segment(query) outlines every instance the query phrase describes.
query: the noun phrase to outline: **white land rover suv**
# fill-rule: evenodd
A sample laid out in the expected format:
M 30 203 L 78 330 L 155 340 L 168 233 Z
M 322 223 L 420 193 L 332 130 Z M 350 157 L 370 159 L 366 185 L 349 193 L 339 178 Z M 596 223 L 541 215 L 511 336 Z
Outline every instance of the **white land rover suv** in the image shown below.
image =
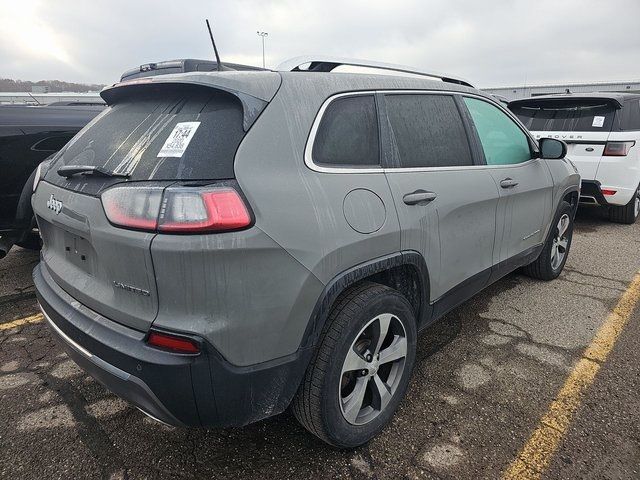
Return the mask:
M 568 145 L 567 157 L 576 165 L 582 178 L 581 203 L 609 207 L 610 219 L 616 222 L 630 224 L 636 221 L 640 213 L 640 94 L 614 93 L 593 93 L 544 96 L 523 99 L 510 102 L 509 107 L 537 138 L 549 137 L 565 141 Z

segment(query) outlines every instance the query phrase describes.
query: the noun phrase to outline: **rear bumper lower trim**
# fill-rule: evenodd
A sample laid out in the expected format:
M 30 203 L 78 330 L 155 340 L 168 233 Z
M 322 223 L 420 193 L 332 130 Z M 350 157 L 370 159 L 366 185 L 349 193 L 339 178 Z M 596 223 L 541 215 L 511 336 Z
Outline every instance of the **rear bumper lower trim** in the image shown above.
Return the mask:
M 145 343 L 146 334 L 114 322 L 78 302 L 57 285 L 49 273 L 45 262 L 41 262 L 34 270 L 33 276 L 38 301 L 53 335 L 59 339 L 71 359 L 82 369 L 118 396 L 131 403 L 153 419 L 172 426 L 241 426 L 280 413 L 286 409 L 297 390 L 313 350 L 303 349 L 288 357 L 273 360 L 267 363 L 243 367 L 234 366 L 226 362 L 208 342 L 204 341 L 202 353 L 196 356 L 175 354 L 151 347 Z
M 180 404 L 188 403 L 189 398 L 183 398 L 175 405 L 167 405 L 154 392 L 152 385 L 163 394 L 158 377 L 169 384 L 174 383 L 180 388 L 191 387 L 189 372 L 191 368 L 187 359 L 174 359 L 169 353 L 152 351 L 144 345 L 142 334 L 126 335 L 122 326 L 116 324 L 111 328 L 98 318 L 96 312 L 91 313 L 79 304 L 71 305 L 65 293 L 56 287 L 42 263 L 34 271 L 34 279 L 39 306 L 53 335 L 57 337 L 71 359 L 88 374 L 119 397 L 129 402 L 149 415 L 164 423 L 175 426 L 196 425 L 200 423 L 197 414 L 197 409 L 193 407 L 191 417 L 180 412 Z M 171 409 L 179 412 L 186 420 L 181 420 Z M 128 372 L 140 372 L 140 376 Z M 169 399 L 177 395 L 168 395 Z
M 54 323 L 38 301 L 38 305 L 42 313 L 50 327 L 54 329 L 57 334 L 68 344 L 83 354 L 89 359 L 91 359 L 95 356 L 74 341 L 68 336 Z M 119 369 L 115 369 L 119 371 Z
M 580 197 L 580 203 L 590 205 L 596 205 L 607 206 L 608 202 L 602 193 L 601 188 L 600 182 L 593 180 L 582 180 L 581 184 Z

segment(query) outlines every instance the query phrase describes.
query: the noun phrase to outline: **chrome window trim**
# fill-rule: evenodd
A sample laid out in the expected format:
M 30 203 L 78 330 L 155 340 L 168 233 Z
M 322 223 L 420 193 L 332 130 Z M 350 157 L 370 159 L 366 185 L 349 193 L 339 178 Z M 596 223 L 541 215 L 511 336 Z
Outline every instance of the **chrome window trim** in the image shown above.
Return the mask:
M 331 103 L 337 99 L 342 98 L 355 96 L 370 95 L 375 98 L 376 91 L 356 91 L 354 92 L 349 92 L 332 95 L 323 102 L 315 118 L 305 147 L 304 156 L 305 164 L 312 170 L 323 173 L 383 173 L 384 169 L 380 166 L 376 167 L 364 167 L 360 168 L 354 167 L 331 167 L 319 165 L 314 162 L 312 158 L 312 151 L 318 129 L 326 110 Z
M 409 89 L 395 90 L 385 89 L 381 90 L 362 90 L 339 93 L 330 96 L 323 102 L 313 122 L 304 150 L 304 162 L 309 169 L 320 173 L 342 174 L 387 173 L 403 173 L 439 171 L 476 170 L 503 168 L 514 168 L 530 164 L 538 160 L 536 157 L 521 163 L 501 165 L 479 165 L 436 167 L 400 167 L 396 168 L 370 167 L 359 168 L 355 167 L 329 167 L 316 164 L 313 160 L 312 153 L 313 147 L 319 126 L 326 110 L 333 101 L 340 98 L 361 95 L 394 94 L 455 95 L 477 98 L 498 107 L 501 111 L 505 112 L 510 119 L 515 120 L 516 125 L 537 145 L 536 141 L 529 132 L 524 129 L 517 118 L 509 111 L 499 106 L 496 102 L 481 95 L 451 90 L 431 90 Z

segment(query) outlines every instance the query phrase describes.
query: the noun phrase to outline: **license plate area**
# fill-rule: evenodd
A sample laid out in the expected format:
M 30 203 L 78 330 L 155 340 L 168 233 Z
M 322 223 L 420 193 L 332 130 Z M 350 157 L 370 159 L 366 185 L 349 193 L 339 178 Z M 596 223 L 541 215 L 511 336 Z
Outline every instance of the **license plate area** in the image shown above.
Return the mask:
M 95 253 L 89 241 L 82 237 L 63 230 L 62 245 L 63 253 L 67 262 L 76 266 L 76 267 L 90 275 L 93 275 L 95 270 Z
M 604 150 L 604 144 L 568 144 L 568 154 L 577 156 L 586 157 L 601 157 Z

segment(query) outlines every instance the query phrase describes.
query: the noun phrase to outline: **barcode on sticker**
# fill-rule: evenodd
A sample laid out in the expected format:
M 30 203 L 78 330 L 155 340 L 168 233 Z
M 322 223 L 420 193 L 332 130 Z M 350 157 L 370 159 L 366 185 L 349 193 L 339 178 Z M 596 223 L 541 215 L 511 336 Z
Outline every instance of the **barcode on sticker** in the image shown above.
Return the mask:
M 201 122 L 179 122 L 174 128 L 167 138 L 157 157 L 182 157 Z
M 592 124 L 592 127 L 601 128 L 602 128 L 604 124 L 605 118 L 604 116 L 594 116 Z

